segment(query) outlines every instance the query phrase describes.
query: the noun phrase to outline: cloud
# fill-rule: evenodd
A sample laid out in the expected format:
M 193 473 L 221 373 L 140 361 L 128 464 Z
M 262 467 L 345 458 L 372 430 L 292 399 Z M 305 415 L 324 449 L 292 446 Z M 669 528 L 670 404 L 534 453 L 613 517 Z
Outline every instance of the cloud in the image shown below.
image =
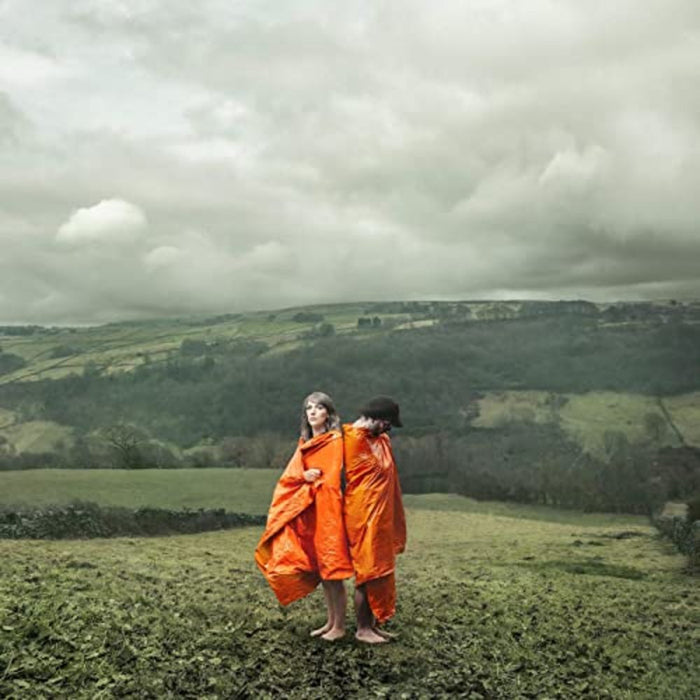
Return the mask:
M 35 89 L 42 84 L 59 76 L 64 72 L 65 67 L 52 57 L 28 50 L 0 44 L 0 86 L 27 86 Z
M 15 145 L 21 138 L 26 138 L 30 131 L 30 127 L 27 120 L 21 112 L 12 102 L 6 94 L 0 92 L 0 145 L 7 150 Z
M 166 245 L 158 247 L 150 251 L 144 257 L 144 262 L 147 268 L 151 270 L 155 270 L 168 267 L 184 258 L 187 254 L 178 247 Z
M 694 88 L 700 63 L 700 5 L 689 0 L 559 2 L 503 0 L 328 3 L 312 0 L 289 4 L 172 1 L 44 3 L 29 14 L 19 0 L 0 4 L 0 35 L 18 72 L 2 83 L 0 154 L 0 319 L 84 321 L 359 299 L 580 296 L 596 299 L 699 295 L 700 284 L 690 262 L 700 257 L 700 93 Z
M 144 234 L 147 227 L 147 221 L 144 212 L 137 206 L 127 201 L 119 199 L 106 199 L 93 206 L 75 210 L 67 221 L 59 227 L 56 238 L 59 242 L 74 245 L 98 243 L 115 244 L 127 244 Z

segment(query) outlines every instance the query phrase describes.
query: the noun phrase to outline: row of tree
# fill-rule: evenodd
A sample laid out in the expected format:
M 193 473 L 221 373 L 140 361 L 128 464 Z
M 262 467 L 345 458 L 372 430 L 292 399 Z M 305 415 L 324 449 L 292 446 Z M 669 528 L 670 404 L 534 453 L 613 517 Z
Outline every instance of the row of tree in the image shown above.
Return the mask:
M 605 435 L 606 454 L 598 458 L 584 452 L 556 428 L 520 425 L 506 430 L 474 431 L 461 439 L 441 434 L 412 439 L 397 445 L 397 459 L 400 463 L 402 484 L 407 492 L 452 492 L 484 500 L 503 500 L 595 511 L 653 514 L 669 499 L 686 500 L 700 493 L 700 451 L 696 448 L 660 448 L 652 444 L 631 444 L 623 433 L 611 431 Z

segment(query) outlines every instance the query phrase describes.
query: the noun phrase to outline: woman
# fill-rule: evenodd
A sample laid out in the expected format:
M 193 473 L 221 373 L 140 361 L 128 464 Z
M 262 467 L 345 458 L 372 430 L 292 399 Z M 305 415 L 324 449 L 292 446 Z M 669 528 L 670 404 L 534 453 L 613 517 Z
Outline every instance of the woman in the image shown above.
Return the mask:
M 309 594 L 322 581 L 328 614 L 326 624 L 310 633 L 330 642 L 345 634 L 346 595 L 343 580 L 354 575 L 344 527 L 341 482 L 343 446 L 339 417 L 329 396 L 316 391 L 307 397 L 302 405 L 301 434 L 298 446 L 274 490 L 265 531 L 256 549 L 255 560 L 281 604 L 286 605 Z

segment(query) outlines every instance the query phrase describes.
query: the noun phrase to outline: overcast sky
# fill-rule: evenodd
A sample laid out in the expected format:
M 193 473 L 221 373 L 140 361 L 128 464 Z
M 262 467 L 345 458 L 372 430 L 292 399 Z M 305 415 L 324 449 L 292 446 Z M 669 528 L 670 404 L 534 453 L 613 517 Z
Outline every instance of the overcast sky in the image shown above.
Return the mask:
M 695 0 L 408 0 L 359 2 L 252 0 L 0 0 L 0 322 L 85 323 L 186 313 L 249 310 L 334 301 L 473 298 L 586 298 L 591 299 L 700 298 L 700 4 Z

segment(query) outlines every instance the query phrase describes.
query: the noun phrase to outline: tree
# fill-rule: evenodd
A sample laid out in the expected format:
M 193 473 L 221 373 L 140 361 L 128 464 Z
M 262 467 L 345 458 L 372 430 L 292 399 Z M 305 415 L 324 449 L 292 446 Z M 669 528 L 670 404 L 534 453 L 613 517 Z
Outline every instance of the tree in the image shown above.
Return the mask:
M 0 351 L 0 375 L 13 372 L 26 366 L 26 362 L 23 357 L 10 353 Z
M 120 422 L 102 430 L 101 433 L 103 438 L 116 454 L 121 466 L 127 469 L 144 468 L 142 446 L 148 442 L 149 436 L 146 431 L 132 424 Z

